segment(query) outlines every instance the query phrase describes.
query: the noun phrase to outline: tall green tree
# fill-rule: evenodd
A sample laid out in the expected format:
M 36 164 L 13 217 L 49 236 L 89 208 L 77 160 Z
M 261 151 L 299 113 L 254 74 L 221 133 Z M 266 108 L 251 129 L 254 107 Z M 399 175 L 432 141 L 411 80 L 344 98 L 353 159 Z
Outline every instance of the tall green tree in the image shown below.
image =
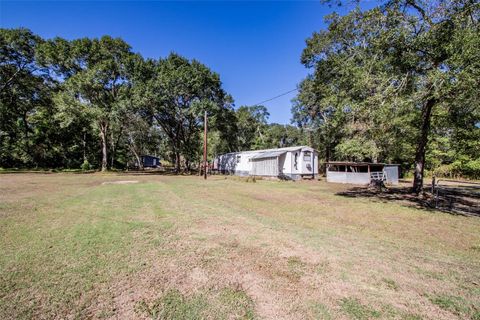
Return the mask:
M 209 126 L 210 128 L 208 136 L 208 150 L 210 158 L 214 158 L 216 155 L 231 152 L 238 151 L 238 125 L 235 110 L 232 108 L 226 108 L 222 113 L 217 113 L 215 117 L 210 118 Z
M 313 76 L 309 76 L 300 83 L 298 96 L 293 100 L 292 109 L 292 122 L 303 129 L 304 133 L 308 138 L 308 144 L 320 151 L 320 153 L 325 161 L 330 161 L 333 157 L 334 148 L 339 142 L 342 136 L 342 131 L 346 121 L 346 116 L 342 107 L 341 100 L 333 86 L 322 80 L 318 80 Z M 321 66 L 326 68 L 326 65 Z M 321 72 L 316 72 L 317 75 Z
M 295 126 L 289 125 L 285 125 L 274 123 L 272 123 L 267 125 L 264 133 L 265 137 L 265 141 L 260 147 L 264 149 L 277 148 L 295 146 L 307 144 L 305 132 L 304 132 L 299 128 Z
M 269 114 L 266 107 L 261 105 L 256 105 L 252 106 L 241 106 L 236 110 L 237 126 L 238 130 L 237 135 L 238 146 L 240 151 L 255 149 L 261 149 L 266 142 L 265 131 L 266 131 Z
M 44 65 L 53 69 L 62 81 L 62 87 L 55 97 L 55 102 L 59 108 L 61 115 L 67 123 L 78 117 L 83 117 L 90 120 L 93 127 L 98 133 L 101 147 L 101 171 L 107 170 L 108 164 L 108 156 L 109 134 L 115 118 L 122 108 L 128 107 L 128 101 L 130 88 L 129 77 L 129 67 L 137 57 L 131 50 L 130 46 L 121 39 L 105 36 L 99 39 L 91 39 L 87 38 L 69 41 L 60 38 L 56 38 L 43 44 L 39 49 L 40 62 Z
M 473 1 L 436 1 L 430 2 L 397 0 L 385 2 L 374 9 L 363 11 L 357 9 L 344 16 L 333 14 L 328 17 L 328 30 L 314 33 L 308 40 L 301 61 L 308 67 L 314 69 L 313 82 L 299 98 L 301 108 L 311 109 L 315 118 L 322 113 L 317 110 L 333 109 L 336 120 L 344 116 L 352 134 L 362 136 L 361 143 L 369 142 L 379 153 L 390 148 L 382 141 L 391 141 L 403 146 L 406 138 L 414 147 L 414 177 L 413 190 L 418 193 L 422 190 L 427 147 L 432 131 L 432 118 L 445 114 L 475 113 L 479 105 L 479 94 L 474 88 L 478 85 L 479 59 L 478 47 L 479 29 L 479 5 Z
M 26 29 L 0 29 L 0 150 L 0 160 L 5 165 L 30 165 L 34 164 L 31 147 L 33 146 L 32 139 L 35 134 L 31 119 L 37 110 L 43 108 L 50 103 L 52 86 L 48 75 L 44 73 L 35 61 L 35 49 L 43 40 Z
M 219 75 L 213 72 L 206 66 L 195 60 L 189 60 L 179 55 L 171 53 L 167 58 L 156 61 L 146 61 L 142 73 L 146 75 L 145 79 L 139 81 L 135 87 L 135 102 L 143 107 L 145 112 L 151 114 L 157 125 L 161 127 L 167 138 L 174 155 L 175 169 L 181 171 L 182 156 L 187 170 L 198 160 L 201 148 L 201 141 L 200 133 L 203 127 L 204 112 L 207 112 L 213 125 L 211 129 L 215 129 L 215 124 L 219 125 L 231 110 L 232 98 L 223 90 Z

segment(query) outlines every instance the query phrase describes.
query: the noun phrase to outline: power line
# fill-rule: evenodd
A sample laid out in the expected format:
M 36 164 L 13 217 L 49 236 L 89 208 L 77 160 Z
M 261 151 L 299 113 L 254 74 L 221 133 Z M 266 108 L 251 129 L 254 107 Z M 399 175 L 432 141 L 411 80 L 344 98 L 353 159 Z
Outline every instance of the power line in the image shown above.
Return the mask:
M 260 102 L 255 104 L 254 105 L 254 106 L 263 104 L 264 103 L 268 102 L 283 96 L 288 94 L 290 93 L 298 90 L 298 88 L 295 88 L 295 89 L 288 91 L 276 96 Z

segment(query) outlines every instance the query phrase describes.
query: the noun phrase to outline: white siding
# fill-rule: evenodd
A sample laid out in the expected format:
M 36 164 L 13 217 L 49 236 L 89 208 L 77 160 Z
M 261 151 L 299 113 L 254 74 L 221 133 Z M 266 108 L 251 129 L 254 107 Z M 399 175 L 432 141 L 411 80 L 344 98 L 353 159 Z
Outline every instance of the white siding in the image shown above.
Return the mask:
M 301 175 L 306 175 L 314 173 L 314 174 L 318 174 L 318 156 L 316 152 L 308 151 L 310 155 L 309 159 L 305 160 L 305 152 L 307 151 L 302 151 L 300 154 Z
M 289 152 L 288 152 L 279 156 L 278 161 L 278 165 L 279 175 L 283 175 L 289 172 L 285 172 L 288 170 L 286 164 L 287 160 L 289 157 Z
M 285 161 L 284 161 L 282 170 L 283 174 L 291 174 L 292 158 L 292 152 L 287 152 L 285 155 Z
M 236 153 L 228 153 L 230 154 L 226 154 L 218 156 L 215 160 L 215 168 L 221 172 L 223 173 L 227 173 L 231 174 L 235 173 L 236 163 Z
M 369 184 L 370 182 L 370 173 L 349 172 L 327 171 L 327 182 L 343 183 L 356 184 Z
M 291 174 L 300 174 L 301 172 L 301 151 L 299 150 L 297 151 L 291 152 Z M 296 162 L 295 160 L 295 156 L 297 155 Z
M 266 158 L 255 160 L 252 159 L 252 170 L 250 174 L 250 175 L 263 176 L 277 176 L 279 175 L 278 166 L 278 160 L 277 156 L 272 158 Z
M 283 175 L 298 178 L 302 175 L 311 175 L 313 169 L 315 174 L 318 174 L 318 155 L 312 148 L 305 146 L 293 147 L 274 149 L 241 152 L 235 153 L 231 153 L 218 156 L 215 160 L 215 168 L 220 171 L 226 173 L 234 173 L 238 175 L 269 175 L 276 176 Z M 254 162 L 262 160 L 258 155 L 264 154 L 268 152 L 278 153 L 279 157 L 274 159 L 277 163 L 274 169 L 271 162 L 270 165 L 258 163 L 254 172 L 253 166 Z M 303 159 L 305 151 L 313 152 L 314 159 L 310 159 L 307 164 Z M 295 153 L 297 155 L 296 168 L 295 165 Z M 268 168 L 259 168 L 263 165 L 270 167 Z M 256 156 L 260 159 L 251 158 Z

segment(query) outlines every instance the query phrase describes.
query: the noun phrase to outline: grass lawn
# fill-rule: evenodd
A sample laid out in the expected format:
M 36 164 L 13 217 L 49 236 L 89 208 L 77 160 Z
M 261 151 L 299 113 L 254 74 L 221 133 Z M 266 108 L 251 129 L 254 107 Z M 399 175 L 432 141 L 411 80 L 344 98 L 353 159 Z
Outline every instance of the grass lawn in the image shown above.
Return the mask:
M 206 181 L 198 177 L 121 174 L 47 174 L 18 173 L 0 175 L 0 319 L 101 318 L 222 319 L 480 319 L 480 218 L 458 216 L 363 198 L 354 198 L 335 195 L 349 187 L 321 182 L 293 182 L 259 181 L 251 183 L 230 177 L 215 176 Z M 139 181 L 131 184 L 105 183 L 126 180 Z

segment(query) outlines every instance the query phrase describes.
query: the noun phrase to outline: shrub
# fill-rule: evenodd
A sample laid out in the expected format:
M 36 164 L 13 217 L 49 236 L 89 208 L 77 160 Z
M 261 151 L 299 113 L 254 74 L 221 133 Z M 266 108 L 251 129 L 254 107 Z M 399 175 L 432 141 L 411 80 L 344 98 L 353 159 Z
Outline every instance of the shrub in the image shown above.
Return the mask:
M 480 159 L 475 159 L 477 160 L 471 160 L 466 163 L 465 166 L 466 175 L 474 179 L 480 179 Z
M 83 171 L 87 171 L 91 169 L 91 167 L 88 161 L 89 160 L 84 160 L 84 161 L 81 166 L 81 170 Z
M 434 170 L 435 175 L 439 177 L 450 178 L 460 178 L 460 177 L 472 179 L 480 179 L 480 159 L 472 160 L 465 160 L 457 160 L 450 164 L 441 165 Z

